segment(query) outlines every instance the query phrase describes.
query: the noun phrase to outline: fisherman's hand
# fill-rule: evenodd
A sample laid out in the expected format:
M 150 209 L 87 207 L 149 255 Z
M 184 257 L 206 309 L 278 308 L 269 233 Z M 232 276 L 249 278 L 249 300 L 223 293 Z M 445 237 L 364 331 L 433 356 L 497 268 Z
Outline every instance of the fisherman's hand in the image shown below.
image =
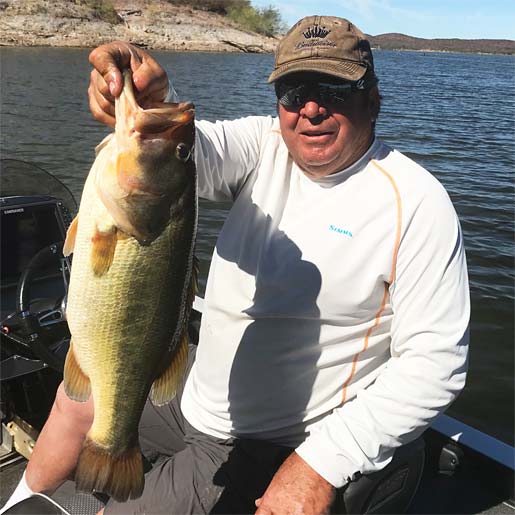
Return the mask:
M 274 476 L 263 497 L 256 501 L 257 510 L 255 515 L 317 515 L 328 514 L 335 497 L 335 488 L 310 467 L 301 457 L 293 452 L 284 462 Z
M 136 98 L 139 104 L 145 108 L 153 102 L 162 102 L 166 97 L 168 90 L 168 79 L 165 71 L 151 56 L 141 49 L 127 43 L 118 41 L 99 46 L 90 53 L 89 60 L 93 67 L 91 74 L 88 92 L 90 108 L 95 119 L 114 128 L 115 122 L 115 115 L 114 100 L 122 91 L 123 82 L 121 70 L 128 68 L 132 69 Z

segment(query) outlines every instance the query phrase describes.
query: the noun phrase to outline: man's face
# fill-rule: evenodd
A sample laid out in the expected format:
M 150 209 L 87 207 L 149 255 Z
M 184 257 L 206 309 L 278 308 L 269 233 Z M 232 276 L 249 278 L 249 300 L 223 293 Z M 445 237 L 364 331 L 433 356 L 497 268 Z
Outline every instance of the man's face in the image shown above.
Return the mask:
M 373 119 L 378 114 L 369 91 L 355 91 L 345 101 L 330 103 L 316 94 L 308 95 L 306 101 L 297 106 L 285 106 L 278 102 L 278 109 L 282 136 L 295 162 L 312 178 L 320 178 L 344 169 L 358 160 L 367 150 L 373 140 Z M 324 75 L 309 73 L 292 75 L 294 83 L 313 82 L 317 80 L 328 82 L 338 82 Z M 288 78 L 291 84 L 292 79 Z

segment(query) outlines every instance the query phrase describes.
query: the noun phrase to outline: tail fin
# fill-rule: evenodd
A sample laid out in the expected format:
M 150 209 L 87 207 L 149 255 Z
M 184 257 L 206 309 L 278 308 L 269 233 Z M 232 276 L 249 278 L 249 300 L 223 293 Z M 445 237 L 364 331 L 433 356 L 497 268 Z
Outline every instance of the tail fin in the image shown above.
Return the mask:
M 75 477 L 77 489 L 90 492 L 95 491 L 106 493 L 119 502 L 124 502 L 129 498 L 134 499 L 141 496 L 144 484 L 143 462 L 138 444 L 118 455 L 113 455 L 96 444 L 87 436 L 80 455 Z

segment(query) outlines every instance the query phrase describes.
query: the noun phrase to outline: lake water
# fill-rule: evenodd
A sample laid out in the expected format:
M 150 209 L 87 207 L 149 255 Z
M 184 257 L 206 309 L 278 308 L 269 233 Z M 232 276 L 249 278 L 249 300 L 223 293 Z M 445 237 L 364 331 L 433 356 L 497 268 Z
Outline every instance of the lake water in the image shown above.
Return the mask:
M 471 284 L 472 306 L 470 371 L 466 389 L 450 410 L 450 414 L 513 445 L 514 425 L 514 275 L 515 57 L 498 56 L 376 51 L 375 58 L 383 102 L 376 133 L 386 142 L 414 159 L 431 172 L 445 185 L 459 214 L 464 232 Z M 92 119 L 87 102 L 89 76 L 88 51 L 77 49 L 25 49 L 3 48 L 1 52 L 1 156 L 33 162 L 54 174 L 67 184 L 78 199 L 85 178 L 94 158 L 93 148 L 109 132 Z M 213 120 L 259 114 L 275 114 L 275 100 L 272 88 L 265 83 L 273 63 L 272 55 L 153 52 L 171 74 L 181 98 L 195 101 L 198 118 Z M 213 247 L 229 206 L 202 202 L 196 255 L 200 257 L 203 289 Z

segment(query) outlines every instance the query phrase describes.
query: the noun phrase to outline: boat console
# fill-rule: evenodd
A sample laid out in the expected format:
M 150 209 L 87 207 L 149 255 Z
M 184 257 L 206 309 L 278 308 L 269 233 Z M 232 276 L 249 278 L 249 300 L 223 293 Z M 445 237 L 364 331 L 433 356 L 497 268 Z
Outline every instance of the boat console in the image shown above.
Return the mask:
M 60 200 L 49 196 L 33 195 L 35 196 L 20 196 L 0 197 L 1 257 L 1 288 L 2 314 L 8 311 L 13 311 L 16 307 L 15 295 L 18 284 L 24 272 L 36 254 L 51 245 L 64 240 L 67 228 L 70 222 L 70 213 Z M 41 267 L 34 276 L 34 287 L 38 289 L 37 297 L 54 293 L 54 279 L 60 275 L 58 269 L 49 262 Z
M 76 204 L 69 190 L 56 178 L 34 165 L 16 160 L 2 159 L 0 163 L 0 231 L 1 239 L 0 264 L 1 274 L 0 291 L 1 321 L 0 325 L 1 349 L 0 371 L 2 396 L 0 408 L 2 420 L 2 447 L 0 451 L 0 463 L 13 454 L 12 449 L 20 442 L 9 442 L 9 423 L 13 433 L 22 435 L 19 441 L 30 441 L 45 421 L 59 383 L 70 336 L 65 318 L 65 307 L 70 265 L 70 261 L 62 256 L 62 247 L 68 225 L 76 208 Z M 30 455 L 30 444 L 24 445 L 22 455 Z

